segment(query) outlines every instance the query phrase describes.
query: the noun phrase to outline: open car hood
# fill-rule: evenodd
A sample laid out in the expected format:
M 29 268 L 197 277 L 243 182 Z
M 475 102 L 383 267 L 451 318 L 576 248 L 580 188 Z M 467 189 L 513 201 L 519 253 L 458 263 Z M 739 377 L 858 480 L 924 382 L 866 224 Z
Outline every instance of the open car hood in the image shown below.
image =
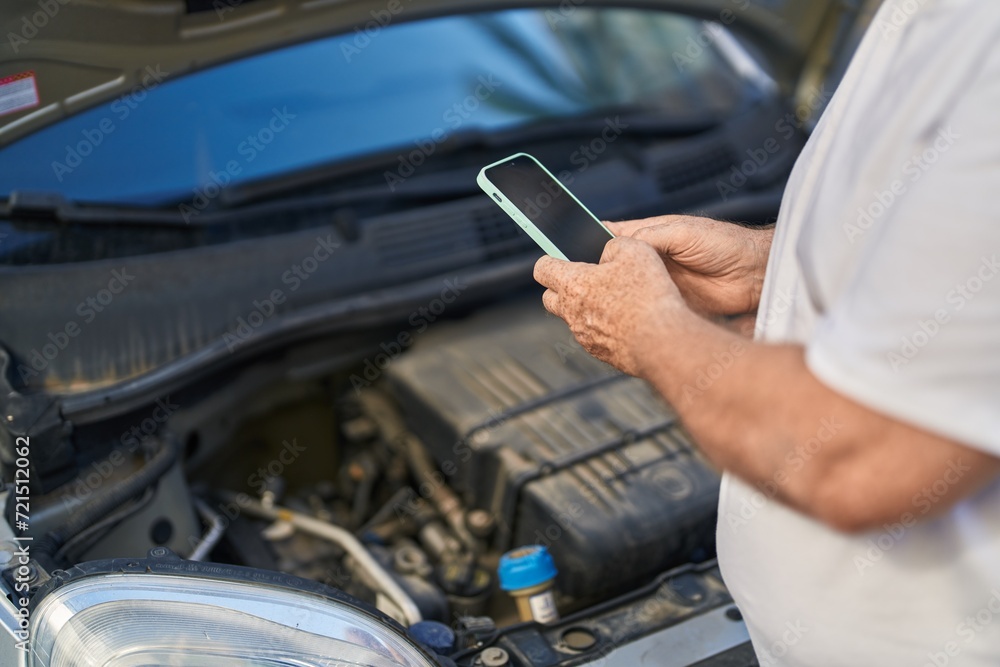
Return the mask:
M 383 24 L 451 13 L 519 7 L 541 4 L 522 1 L 412 0 L 85 0 L 8 0 L 0 11 L 3 38 L 0 44 L 0 147 L 70 115 L 111 100 L 135 89 L 252 54 L 359 28 L 380 29 Z M 664 0 L 640 2 L 602 1 L 603 6 L 642 6 L 672 10 L 725 24 L 766 60 L 777 83 L 789 94 L 799 94 L 838 74 L 845 64 L 838 54 L 852 52 L 861 31 L 879 0 Z M 573 7 L 585 0 L 564 0 L 562 7 Z

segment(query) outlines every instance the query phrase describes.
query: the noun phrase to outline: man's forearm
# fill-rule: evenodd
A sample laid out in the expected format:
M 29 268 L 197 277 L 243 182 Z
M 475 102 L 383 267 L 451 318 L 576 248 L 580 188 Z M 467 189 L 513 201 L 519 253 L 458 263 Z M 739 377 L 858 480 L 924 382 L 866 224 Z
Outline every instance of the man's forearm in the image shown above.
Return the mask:
M 712 461 L 752 484 L 760 484 L 772 480 L 786 464 L 786 457 L 810 430 L 815 433 L 820 427 L 819 417 L 809 414 L 810 410 L 795 409 L 792 404 L 802 403 L 794 386 L 800 382 L 795 369 L 795 348 L 764 348 L 689 313 L 664 323 L 670 344 L 659 346 L 643 374 L 678 411 L 686 426 Z M 783 485 L 778 494 L 782 500 L 802 510 L 808 504 L 793 490 Z M 824 415 L 833 418 L 839 431 L 843 415 Z
M 958 498 L 997 474 L 996 459 L 888 418 L 842 396 L 819 382 L 805 365 L 803 347 L 752 343 L 691 313 L 673 313 L 661 323 L 668 345 L 660 344 L 651 352 L 643 374 L 675 408 L 709 459 L 789 505 L 832 526 L 849 531 L 863 530 L 897 518 L 908 506 L 914 491 L 948 469 L 949 463 L 959 457 L 982 464 L 953 489 Z

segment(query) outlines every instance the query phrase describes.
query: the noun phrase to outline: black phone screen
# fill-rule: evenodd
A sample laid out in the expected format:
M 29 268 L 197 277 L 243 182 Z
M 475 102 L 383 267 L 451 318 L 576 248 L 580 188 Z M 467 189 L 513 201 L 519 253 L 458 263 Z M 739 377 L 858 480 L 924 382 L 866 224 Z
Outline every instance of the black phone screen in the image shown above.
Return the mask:
M 596 221 L 594 217 L 571 196 L 559 182 L 529 157 L 518 156 L 508 161 L 487 169 L 486 175 L 490 182 L 571 261 L 594 263 L 599 263 L 605 245 L 613 236 Z

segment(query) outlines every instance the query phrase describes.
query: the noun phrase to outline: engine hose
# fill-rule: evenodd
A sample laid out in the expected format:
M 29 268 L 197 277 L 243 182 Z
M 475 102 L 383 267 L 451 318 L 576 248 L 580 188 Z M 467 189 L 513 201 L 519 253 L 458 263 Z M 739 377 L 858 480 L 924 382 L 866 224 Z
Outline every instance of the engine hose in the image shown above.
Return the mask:
M 33 544 L 32 553 L 36 560 L 44 567 L 51 570 L 55 565 L 54 556 L 67 541 L 91 526 L 127 501 L 137 496 L 150 486 L 155 483 L 173 466 L 177 458 L 177 450 L 171 438 L 156 438 L 155 442 L 158 446 L 155 453 L 143 466 L 103 492 L 97 491 L 95 497 L 82 506 L 73 510 L 66 521 L 47 533 Z M 115 462 L 109 460 L 109 464 L 113 467 Z M 120 454 L 114 458 L 120 462 Z
M 358 566 L 368 574 L 378 588 L 395 606 L 401 614 L 401 618 L 395 619 L 408 626 L 423 620 L 420 609 L 412 598 L 397 582 L 393 575 L 385 569 L 361 542 L 347 530 L 308 515 L 278 506 L 266 507 L 259 501 L 240 494 L 224 491 L 218 493 L 219 497 L 240 507 L 247 515 L 274 521 L 286 521 L 297 529 L 338 545 L 355 560 Z

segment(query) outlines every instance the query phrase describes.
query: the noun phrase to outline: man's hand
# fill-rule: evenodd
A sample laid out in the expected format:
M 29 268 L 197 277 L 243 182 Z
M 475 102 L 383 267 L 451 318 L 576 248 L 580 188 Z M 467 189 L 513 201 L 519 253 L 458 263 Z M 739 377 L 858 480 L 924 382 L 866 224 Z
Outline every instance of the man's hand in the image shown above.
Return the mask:
M 599 265 L 569 262 L 544 256 L 535 265 L 534 278 L 548 289 L 543 296 L 543 303 L 549 311 L 565 320 L 579 342 L 591 354 L 629 374 L 638 375 L 649 353 L 661 344 L 664 324 L 679 312 L 690 313 L 659 255 L 650 245 L 625 236 L 608 241 Z
M 774 229 L 754 229 L 705 218 L 672 215 L 639 220 L 608 224 L 609 229 L 617 236 L 628 236 L 646 243 L 655 248 L 687 303 L 698 313 L 711 317 L 750 314 L 757 310 Z

